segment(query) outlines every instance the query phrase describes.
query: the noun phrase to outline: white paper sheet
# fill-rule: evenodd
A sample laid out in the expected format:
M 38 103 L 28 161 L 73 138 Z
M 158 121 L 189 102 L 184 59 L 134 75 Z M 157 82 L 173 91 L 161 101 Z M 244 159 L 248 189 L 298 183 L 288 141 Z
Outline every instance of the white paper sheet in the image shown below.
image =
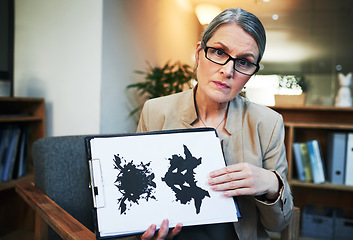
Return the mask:
M 98 137 L 90 140 L 91 155 L 92 159 L 99 159 L 103 180 L 104 207 L 97 208 L 97 215 L 98 229 L 102 237 L 122 235 L 133 233 L 143 232 L 153 223 L 159 227 L 163 219 L 168 218 L 170 223 L 170 227 L 174 227 L 178 223 L 182 222 L 183 226 L 237 221 L 236 207 L 233 198 L 224 197 L 222 192 L 212 191 L 207 183 L 211 171 L 224 167 L 225 165 L 219 140 L 214 131 L 201 131 L 199 132 L 186 132 L 102 138 Z M 176 174 L 183 180 L 179 184 L 174 184 L 174 189 L 167 185 L 167 180 L 163 180 L 171 165 L 171 158 L 178 159 L 179 163 L 186 159 L 185 151 L 190 153 L 188 161 L 195 162 L 200 161 L 202 162 L 191 170 L 174 169 L 168 176 Z M 137 187 L 143 185 L 146 193 L 142 194 L 143 190 L 134 186 L 126 189 L 126 181 L 138 183 Z M 201 191 L 201 197 L 196 205 L 195 198 L 190 198 L 196 191 Z M 176 194 L 175 189 L 183 189 L 183 198 Z M 121 160 L 120 165 L 114 162 L 115 155 Z M 125 196 L 132 190 L 136 191 L 134 195 Z M 190 176 L 194 176 L 194 181 L 185 178 Z M 127 206 L 125 210 L 121 205 Z M 119 165 L 118 169 L 113 167 Z M 129 166 L 130 171 L 126 171 Z M 100 189 L 98 193 L 102 194 Z

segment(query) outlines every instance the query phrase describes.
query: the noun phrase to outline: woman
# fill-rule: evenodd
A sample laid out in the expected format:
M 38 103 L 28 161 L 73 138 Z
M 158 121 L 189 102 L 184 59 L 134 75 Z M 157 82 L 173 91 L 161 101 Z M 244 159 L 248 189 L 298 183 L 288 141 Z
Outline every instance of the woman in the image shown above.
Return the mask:
M 289 187 L 286 180 L 287 164 L 285 153 L 283 120 L 281 115 L 268 108 L 250 102 L 238 94 L 252 75 L 258 71 L 260 61 L 264 53 L 266 38 L 264 28 L 256 16 L 241 9 L 228 9 L 217 16 L 204 31 L 201 42 L 197 44 L 195 56 L 197 66 L 196 71 L 198 83 L 194 89 L 164 97 L 150 100 L 145 103 L 138 127 L 138 131 L 148 131 L 203 127 L 211 127 L 215 128 L 221 140 L 227 167 L 213 171 L 210 175 L 209 183 L 214 191 L 222 191 L 225 196 L 236 197 L 242 217 L 235 223 L 187 227 L 183 229 L 180 223 L 173 229 L 168 231 L 168 219 L 162 222 L 160 230 L 156 233 L 156 225 L 151 225 L 140 239 L 204 239 L 268 239 L 266 229 L 272 231 L 280 231 L 285 228 L 289 221 L 293 210 L 293 203 Z

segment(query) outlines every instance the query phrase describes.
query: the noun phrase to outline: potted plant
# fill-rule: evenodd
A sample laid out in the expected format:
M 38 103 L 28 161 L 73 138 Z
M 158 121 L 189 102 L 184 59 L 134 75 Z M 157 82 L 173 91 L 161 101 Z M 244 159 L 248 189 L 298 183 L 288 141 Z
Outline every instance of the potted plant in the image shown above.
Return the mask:
M 303 76 L 287 75 L 280 75 L 279 77 L 278 92 L 275 96 L 275 105 L 281 105 L 279 106 L 285 105 L 298 106 L 305 105 L 306 97 L 306 93 L 308 89 L 308 83 L 304 77 Z
M 135 73 L 139 74 L 144 76 L 144 80 L 140 82 L 128 85 L 127 89 L 133 88 L 137 90 L 139 94 L 143 99 L 143 103 L 148 99 L 164 96 L 183 91 L 183 90 L 192 88 L 191 80 L 194 78 L 194 73 L 191 67 L 178 61 L 177 63 L 171 64 L 168 62 L 162 67 L 153 67 L 148 62 L 148 69 L 145 71 L 136 70 Z M 137 112 L 142 109 L 142 105 L 136 108 L 130 112 L 130 116 L 134 115 Z

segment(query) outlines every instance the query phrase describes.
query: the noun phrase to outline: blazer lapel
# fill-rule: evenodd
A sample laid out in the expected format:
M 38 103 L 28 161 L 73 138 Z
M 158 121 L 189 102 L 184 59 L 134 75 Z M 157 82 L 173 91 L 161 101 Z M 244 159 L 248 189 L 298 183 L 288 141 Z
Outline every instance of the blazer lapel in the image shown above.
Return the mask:
M 193 127 L 192 125 L 197 119 L 197 114 L 195 106 L 194 95 L 194 94 L 196 90 L 196 86 L 194 89 L 190 90 L 188 90 L 188 96 L 186 96 L 185 101 L 180 104 L 182 105 L 179 106 L 181 110 L 180 111 L 181 115 L 180 122 L 182 126 L 187 128 L 191 128 Z
M 237 97 L 233 99 L 230 103 L 228 111 L 228 115 L 225 128 L 229 134 L 228 138 L 224 139 L 223 143 L 223 147 L 224 155 L 227 165 L 238 163 L 244 161 L 244 146 L 243 141 L 244 133 L 242 128 L 243 122 L 244 108 L 244 103 L 241 97 L 237 96 Z

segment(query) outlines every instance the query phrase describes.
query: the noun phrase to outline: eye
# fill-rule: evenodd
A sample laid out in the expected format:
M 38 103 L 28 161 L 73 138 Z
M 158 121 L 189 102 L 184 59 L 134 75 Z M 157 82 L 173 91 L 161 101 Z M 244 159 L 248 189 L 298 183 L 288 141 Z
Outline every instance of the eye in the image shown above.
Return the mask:
M 215 49 L 215 54 L 219 55 L 217 56 L 221 56 L 225 55 L 225 52 L 223 50 L 219 49 Z
M 244 59 L 240 59 L 237 61 L 239 66 L 246 67 L 247 67 L 251 64 L 250 63 L 248 60 Z
M 222 57 L 226 55 L 226 53 L 221 49 L 213 48 L 209 48 L 209 54 L 210 54 L 214 55 L 218 57 Z

